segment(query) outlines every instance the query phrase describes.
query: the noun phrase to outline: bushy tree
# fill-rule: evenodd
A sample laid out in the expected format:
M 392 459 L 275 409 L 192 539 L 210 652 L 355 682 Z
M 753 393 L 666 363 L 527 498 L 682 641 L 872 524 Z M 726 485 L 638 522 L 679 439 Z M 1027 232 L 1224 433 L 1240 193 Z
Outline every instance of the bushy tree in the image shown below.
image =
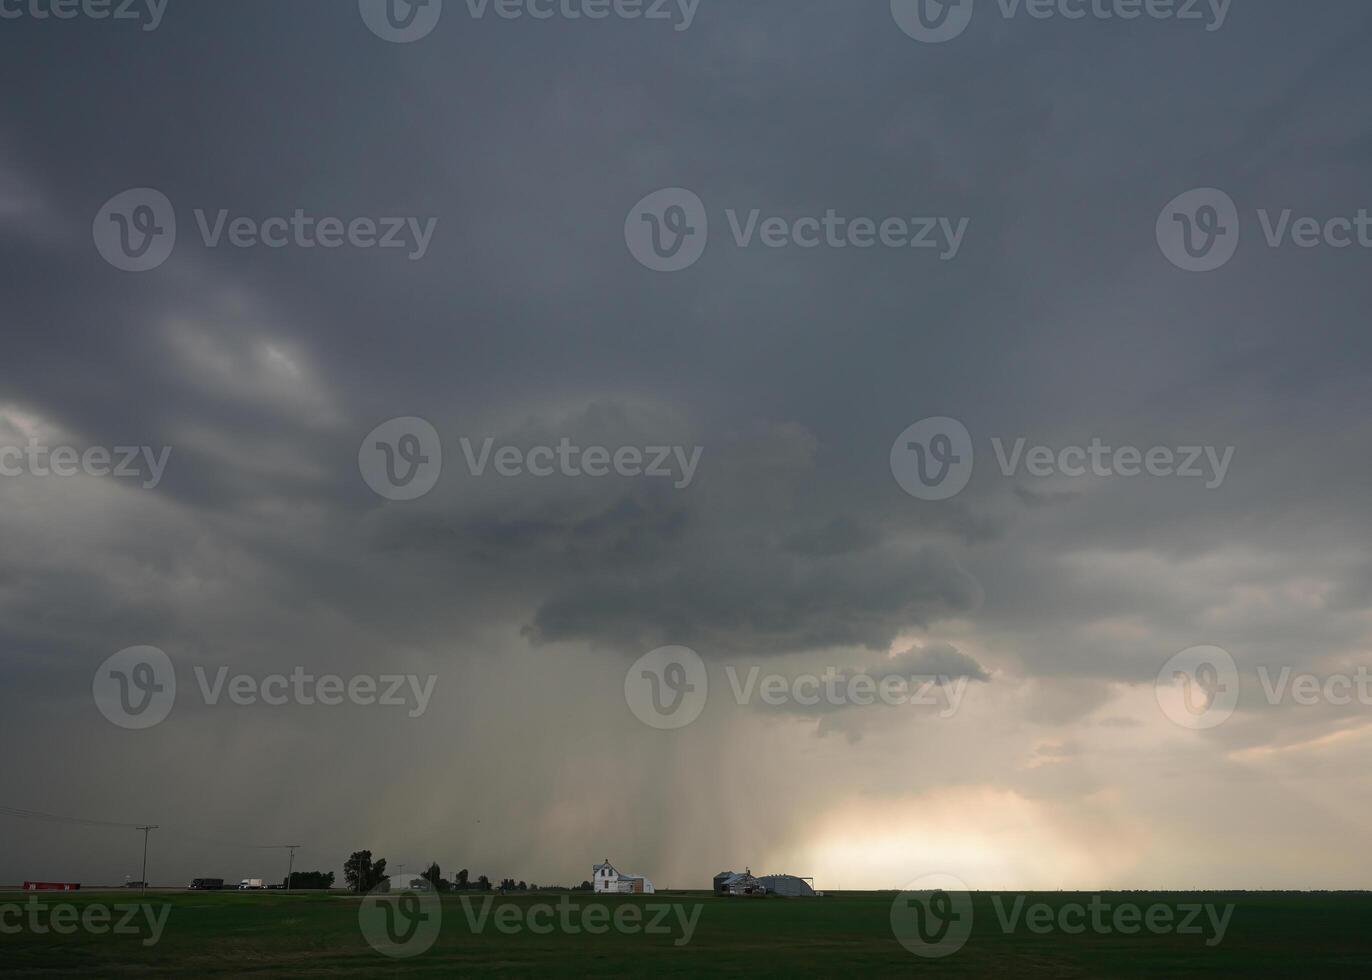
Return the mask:
M 353 853 L 344 866 L 345 880 L 349 888 L 356 893 L 370 892 L 381 884 L 386 878 L 386 859 L 373 862 L 370 850 L 361 850 Z
M 422 877 L 429 882 L 432 887 L 435 891 L 447 891 L 449 887 L 449 883 L 441 877 L 441 872 L 438 864 L 434 861 L 426 871 L 422 873 Z

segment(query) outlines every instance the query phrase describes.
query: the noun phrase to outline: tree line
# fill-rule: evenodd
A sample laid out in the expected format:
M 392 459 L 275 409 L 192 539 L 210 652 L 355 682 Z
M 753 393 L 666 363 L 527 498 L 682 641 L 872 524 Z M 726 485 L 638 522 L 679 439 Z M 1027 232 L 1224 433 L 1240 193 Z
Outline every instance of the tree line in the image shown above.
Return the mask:
M 571 889 L 560 886 L 540 886 L 511 878 L 504 878 L 495 886 L 487 875 L 480 875 L 472 882 L 468 869 L 460 869 L 452 880 L 443 877 L 440 866 L 435 862 L 419 875 L 437 892 L 464 891 L 489 892 L 495 890 L 506 892 L 529 892 L 546 890 L 591 891 L 593 887 L 590 881 L 584 881 Z M 383 886 L 391 877 L 386 870 L 386 858 L 374 859 L 370 849 L 352 852 L 344 867 L 345 882 L 349 890 L 359 894 L 367 893 Z

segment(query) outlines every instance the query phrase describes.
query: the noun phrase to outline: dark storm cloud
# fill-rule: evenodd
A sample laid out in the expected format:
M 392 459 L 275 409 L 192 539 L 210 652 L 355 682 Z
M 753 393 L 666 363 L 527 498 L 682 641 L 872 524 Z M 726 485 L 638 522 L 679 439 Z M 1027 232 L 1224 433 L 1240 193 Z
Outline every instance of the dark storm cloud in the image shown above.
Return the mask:
M 789 653 L 849 646 L 885 649 L 902 630 L 929 625 L 934 620 L 972 610 L 981 597 L 975 581 L 948 556 L 930 548 L 906 553 L 891 548 L 853 558 L 809 558 L 794 555 L 747 536 L 731 547 L 726 535 L 701 554 L 698 563 L 644 577 L 610 576 L 561 589 L 539 607 L 529 634 L 539 643 L 580 640 L 632 651 L 678 642 L 690 645 L 706 655 Z
M 936 643 L 912 648 L 867 671 L 874 677 L 901 676 L 932 676 L 951 679 L 966 678 L 983 682 L 990 682 L 990 676 L 974 659 L 960 652 L 952 644 Z
M 793 675 L 779 674 L 794 686 L 796 678 L 805 677 L 799 689 L 792 685 L 791 692 L 802 691 L 802 697 L 788 696 L 773 704 L 761 697 L 754 700 L 756 710 L 791 716 L 814 718 L 820 722 L 815 731 L 820 737 L 839 732 L 855 742 L 873 728 L 870 713 L 893 708 L 918 717 L 928 718 L 956 713 L 965 697 L 968 682 L 992 683 L 992 676 L 975 660 L 946 643 L 932 643 L 912 648 L 865 668 L 832 664 L 815 671 L 795 669 Z M 757 684 L 747 670 L 734 666 L 730 684 L 752 693 Z
M 612 827 L 644 855 L 671 861 L 674 828 L 600 812 L 580 787 L 632 776 L 665 812 L 691 788 L 663 778 L 654 757 L 623 757 L 622 665 L 657 644 L 689 644 L 707 659 L 800 655 L 986 681 L 977 691 L 1021 690 L 985 733 L 1013 748 L 1060 725 L 1134 732 L 1112 702 L 1179 649 L 1207 641 L 1231 648 L 1240 662 L 1330 667 L 1366 657 L 1367 639 L 1368 303 L 1365 251 L 1273 251 L 1262 246 L 1256 207 L 1345 215 L 1369 205 L 1368 13 L 1360 3 L 1239 3 L 1213 36 L 1172 24 L 979 21 L 956 43 L 922 46 L 895 28 L 886 1 L 705 3 L 688 32 L 636 24 L 473 21 L 452 1 L 437 32 L 415 45 L 388 45 L 369 34 L 350 2 L 243 3 L 173 3 L 156 32 L 121 32 L 88 20 L 0 25 L 0 69 L 13 96 L 0 109 L 0 424 L 85 445 L 171 445 L 171 464 L 155 493 L 112 482 L 1 479 L 0 638 L 12 791 L 66 811 L 168 809 L 202 820 L 183 791 L 198 789 L 236 838 L 342 823 L 325 845 L 341 852 L 395 822 L 381 801 L 342 817 L 331 765 L 341 751 L 383 788 L 439 768 L 452 790 L 404 831 L 435 848 L 451 813 L 490 855 L 516 862 L 550 822 L 591 835 Z M 185 707 L 137 747 L 100 723 L 37 731 L 30 723 L 57 711 L 88 714 L 93 665 L 132 643 L 161 643 L 179 663 L 370 670 L 413 661 L 442 673 L 432 718 L 411 728 L 292 712 L 244 717 Z M 723 209 L 783 216 L 940 214 L 970 219 L 959 258 L 944 264 L 893 251 L 737 249 Z M 1077 481 L 1000 475 L 989 439 L 1042 443 L 1237 446 L 1228 480 L 1216 490 L 1152 479 Z M 565 436 L 588 444 L 703 446 L 698 478 L 684 490 L 645 481 L 473 477 L 458 440 L 548 445 Z M 358 250 L 205 248 L 191 214 L 196 208 L 242 215 L 403 215 L 438 221 L 424 260 Z M 1152 238 L 1159 208 L 1183 189 L 1214 184 L 1240 201 L 1247 237 L 1232 264 L 1214 275 L 1187 275 L 1166 264 Z M 411 414 L 430 419 L 445 440 L 444 480 L 424 501 L 384 503 L 358 477 L 358 444 L 378 422 Z M 939 504 L 913 500 L 891 479 L 890 442 L 912 421 L 937 414 L 961 418 L 977 441 L 977 473 L 962 496 Z M 622 240 L 626 212 L 644 193 L 679 184 L 708 206 L 713 237 L 698 266 L 660 276 L 637 265 Z M 158 187 L 176 204 L 181 238 L 166 266 L 135 276 L 108 267 L 91 244 L 91 218 L 119 190 Z M 1244 710 L 1215 740 L 1236 749 L 1315 738 L 1350 715 Z M 1046 787 L 959 744 L 945 754 L 952 772 L 1076 801 L 1101 787 L 1075 771 Z M 544 763 L 548 738 L 536 723 L 494 739 L 513 714 L 581 731 L 586 755 Z M 1037 756 L 1064 766 L 1094 762 L 1085 741 L 1054 733 Z M 463 780 L 513 804 L 477 828 Z M 523 876 L 583 875 L 550 843 Z M 891 787 L 876 755 L 843 788 Z M 264 818 L 257 800 L 299 790 L 287 813 Z M 115 878 L 124 868 L 92 843 L 83 856 Z M 13 852 L 0 855 L 0 879 L 22 877 Z

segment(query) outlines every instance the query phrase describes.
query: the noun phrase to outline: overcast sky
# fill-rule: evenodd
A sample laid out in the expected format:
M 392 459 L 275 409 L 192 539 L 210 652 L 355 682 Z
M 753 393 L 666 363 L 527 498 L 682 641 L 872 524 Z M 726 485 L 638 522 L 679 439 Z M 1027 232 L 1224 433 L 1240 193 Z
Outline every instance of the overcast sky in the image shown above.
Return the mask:
M 814 875 L 818 888 L 899 887 L 926 873 L 955 873 L 974 887 L 1365 887 L 1372 868 L 1372 699 L 1267 695 L 1284 668 L 1325 682 L 1372 665 L 1370 341 L 1372 177 L 1371 12 L 1361 0 L 1203 2 L 1196 18 L 1035 17 L 980 0 L 961 34 L 935 42 L 905 0 L 670 0 L 663 18 L 570 18 L 582 0 L 517 19 L 459 0 L 419 11 L 407 41 L 380 5 L 332 0 L 134 3 L 140 19 L 38 18 L 28 0 L 0 0 L 0 239 L 0 477 L 0 806 L 119 824 L 154 823 L 152 881 L 284 876 L 286 855 L 244 846 L 301 843 L 296 868 L 336 870 L 361 847 L 399 863 L 574 885 L 603 857 L 668 887 L 702 887 L 723 868 Z M 139 873 L 140 833 L 0 814 L 0 884 L 32 879 L 116 883 Z M 426 705 L 208 702 L 203 676 L 434 677 Z M 733 693 L 755 666 L 761 675 L 942 675 L 937 704 L 780 703 Z M 708 699 L 688 726 L 657 728 L 634 713 L 635 660 L 661 646 L 688 646 L 706 664 Z M 121 649 L 165 651 L 178 685 L 166 719 L 140 730 L 109 721 L 94 693 Z M 1203 644 L 1233 656 L 1234 712 L 1210 728 L 1168 715 L 1170 657 Z M 390 436 L 401 467 L 431 442 L 378 425 L 423 418 L 442 442 L 442 471 L 422 496 L 377 493 L 377 443 Z M 962 467 L 965 489 L 932 500 L 892 458 L 934 430 L 907 430 L 922 419 L 956 419 L 971 443 L 924 438 L 925 463 Z M 139 475 L 54 475 L 29 447 L 142 447 Z M 664 478 L 528 451 L 576 447 L 671 449 Z M 109 252 L 134 253 L 147 234 L 155 267 L 128 272 Z M 325 249 L 325 217 L 358 234 Z M 518 476 L 496 470 L 500 448 L 527 464 Z

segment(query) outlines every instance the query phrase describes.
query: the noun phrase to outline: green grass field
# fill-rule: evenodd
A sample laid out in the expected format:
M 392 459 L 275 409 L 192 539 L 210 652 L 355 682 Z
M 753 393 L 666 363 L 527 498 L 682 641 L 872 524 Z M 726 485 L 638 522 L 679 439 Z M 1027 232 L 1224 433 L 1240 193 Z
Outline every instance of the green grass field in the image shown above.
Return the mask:
M 1204 935 L 1154 934 L 1034 933 L 1022 918 L 1008 934 L 1000 924 L 1014 896 L 1002 898 L 999 917 L 989 894 L 973 895 L 973 929 L 964 947 L 941 959 L 922 959 L 905 950 L 893 935 L 890 916 L 894 893 L 842 893 L 815 899 L 720 899 L 700 892 L 664 892 L 650 897 L 596 899 L 582 892 L 567 897 L 570 902 L 603 906 L 608 918 L 624 905 L 678 905 L 695 926 L 688 943 L 675 909 L 660 924 L 666 934 L 623 933 L 608 927 L 603 934 L 568 933 L 555 921 L 558 894 L 493 899 L 477 929 L 469 919 L 482 913 L 482 899 L 443 897 L 436 941 L 423 955 L 392 960 L 370 947 L 359 924 L 360 900 L 343 894 L 175 893 L 87 892 L 39 897 L 40 907 L 70 906 L 69 922 L 91 907 L 147 903 L 164 923 L 158 942 L 145 946 L 153 932 L 142 914 L 131 923 L 137 935 L 96 934 L 78 926 L 71 935 L 37 934 L 11 912 L 0 917 L 0 974 L 7 976 L 133 975 L 272 976 L 374 975 L 384 971 L 420 976 L 486 974 L 571 976 L 607 974 L 673 976 L 841 976 L 846 974 L 1033 977 L 1372 976 L 1372 894 L 1210 893 L 1106 893 L 1104 901 L 1139 905 L 1234 904 L 1223 941 L 1208 947 L 1209 926 Z M 1058 909 L 1091 896 L 1049 892 L 1026 898 Z M 28 907 L 23 893 L 0 893 L 0 906 Z M 554 906 L 554 911 L 527 916 L 539 904 Z

